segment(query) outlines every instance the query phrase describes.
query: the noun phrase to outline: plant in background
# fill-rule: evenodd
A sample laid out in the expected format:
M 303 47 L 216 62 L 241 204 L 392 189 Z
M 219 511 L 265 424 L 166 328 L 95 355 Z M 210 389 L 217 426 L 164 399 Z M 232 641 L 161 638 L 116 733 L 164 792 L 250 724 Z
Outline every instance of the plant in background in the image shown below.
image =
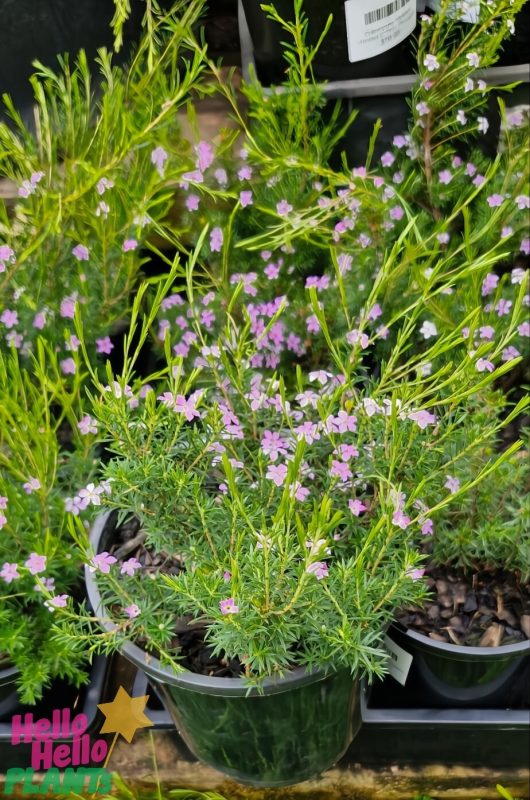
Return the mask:
M 326 366 L 327 345 L 309 292 L 316 290 L 318 306 L 328 318 L 332 335 L 338 338 L 360 329 L 369 343 L 368 361 L 372 370 L 392 355 L 398 320 L 423 297 L 423 318 L 419 316 L 414 345 L 419 351 L 440 334 L 449 331 L 481 304 L 482 309 L 473 327 L 463 326 L 462 346 L 470 351 L 493 349 L 509 328 L 509 311 L 516 302 L 524 275 L 529 207 L 527 137 L 520 128 L 507 130 L 501 155 L 490 159 L 476 150 L 466 159 L 454 150 L 459 142 L 481 135 L 476 127 L 439 145 L 433 187 L 438 208 L 434 215 L 425 195 L 425 179 L 415 130 L 422 130 L 420 114 L 412 133 L 396 137 L 395 149 L 384 154 L 379 165 L 372 165 L 370 147 L 365 167 L 331 169 L 327 162 L 338 141 L 318 116 L 319 89 L 311 81 L 311 54 L 304 45 L 304 16 L 298 5 L 294 21 L 282 23 L 288 36 L 289 80 L 280 90 L 266 94 L 256 81 L 243 88 L 250 100 L 250 121 L 247 125 L 238 110 L 237 99 L 214 65 L 210 65 L 237 114 L 246 140 L 234 159 L 223 140 L 217 153 L 209 146 L 208 167 L 188 189 L 196 200 L 205 192 L 212 198 L 224 186 L 223 202 L 208 206 L 208 216 L 190 210 L 189 219 L 197 242 L 207 220 L 213 228 L 202 256 L 209 266 L 202 296 L 196 291 L 193 302 L 206 304 L 201 311 L 215 339 L 233 284 L 242 283 L 240 300 L 249 306 L 255 334 L 274 316 L 276 321 L 270 336 L 260 338 L 262 346 L 254 364 L 262 368 Z M 158 340 L 169 337 L 178 355 L 194 354 L 195 337 L 189 320 L 200 313 L 184 290 L 167 299 L 159 318 Z M 302 122 L 293 114 L 281 115 L 299 96 L 302 85 L 314 102 L 310 119 L 309 151 L 302 146 Z M 519 330 L 512 343 L 497 355 L 504 362 L 527 354 L 529 329 L 521 309 Z M 468 65 L 467 77 L 474 72 L 465 55 L 475 43 L 480 54 L 487 43 L 490 61 L 501 43 L 498 36 L 467 39 L 461 60 Z M 439 31 L 439 46 L 448 47 L 456 35 L 450 23 Z M 487 13 L 504 15 L 504 0 Z M 446 110 L 441 106 L 436 112 L 441 119 Z
M 150 238 L 173 202 L 172 182 L 194 164 L 187 145 L 180 133 L 175 113 L 187 103 L 192 89 L 201 89 L 204 52 L 193 39 L 192 28 L 200 14 L 202 2 L 176 3 L 171 14 L 152 16 L 152 24 L 127 69 L 113 66 L 109 53 L 99 50 L 97 87 L 92 80 L 86 55 L 81 51 L 74 66 L 64 57 L 57 73 L 39 63 L 32 81 L 36 104 L 36 129 L 34 134 L 25 126 L 8 97 L 4 100 L 13 125 L 0 125 L 0 162 L 3 173 L 19 187 L 15 205 L 0 205 L 0 345 L 5 349 L 11 344 L 25 354 L 31 351 L 38 336 L 44 336 L 59 350 L 62 373 L 69 377 L 77 368 L 72 354 L 77 348 L 72 322 L 77 306 L 84 320 L 91 351 L 105 357 L 113 350 L 112 334 L 127 317 L 132 293 L 147 257 Z
M 80 481 L 87 483 L 94 468 L 92 446 L 96 429 L 94 420 L 88 415 L 80 415 L 78 391 L 65 388 L 55 355 L 40 341 L 29 371 L 15 351 L 6 356 L 0 356 L 0 662 L 18 668 L 17 685 L 23 702 L 34 703 L 55 676 L 65 677 L 77 685 L 85 678 L 83 654 L 53 640 L 51 636 L 55 611 L 70 602 L 70 596 L 77 593 L 79 584 L 79 559 L 72 554 L 64 499 Z M 54 415 L 55 408 L 63 411 Z M 55 380 L 49 376 L 55 372 Z

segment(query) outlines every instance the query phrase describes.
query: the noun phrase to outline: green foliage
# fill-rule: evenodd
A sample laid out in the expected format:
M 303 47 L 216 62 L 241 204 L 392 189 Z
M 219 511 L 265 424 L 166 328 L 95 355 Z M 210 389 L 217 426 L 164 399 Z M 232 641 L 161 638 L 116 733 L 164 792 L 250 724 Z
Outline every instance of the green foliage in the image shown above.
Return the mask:
M 204 53 L 192 37 L 192 28 L 200 13 L 202 2 L 176 4 L 172 15 L 155 18 L 156 37 L 146 34 L 128 68 L 113 66 L 111 54 L 100 49 L 97 60 L 97 78 L 91 77 L 87 56 L 81 51 L 73 66 L 66 57 L 60 58 L 58 72 L 38 63 L 32 81 L 36 104 L 34 133 L 25 125 L 8 97 L 3 98 L 13 124 L 0 124 L 0 167 L 3 174 L 20 186 L 15 207 L 0 206 L 0 239 L 14 254 L 1 266 L 0 291 L 5 307 L 17 313 L 17 346 L 29 351 L 40 331 L 67 355 L 71 306 L 76 303 L 85 322 L 88 343 L 94 351 L 96 341 L 117 330 L 127 317 L 131 294 L 138 280 L 155 227 L 164 219 L 173 200 L 167 184 L 191 166 L 189 146 L 180 135 L 175 113 L 187 103 L 192 88 L 200 88 Z
M 0 563 L 0 657 L 7 658 L 19 669 L 17 683 L 23 702 L 34 702 L 53 678 L 61 675 L 78 684 L 85 678 L 83 653 L 75 654 L 66 642 L 62 645 L 52 639 L 53 614 L 58 597 L 78 591 L 80 560 L 73 557 L 67 527 L 64 499 L 74 486 L 88 479 L 94 467 L 91 450 L 91 436 L 84 442 L 78 429 L 69 425 L 78 402 L 75 387 L 70 394 L 60 380 L 53 384 L 48 367 L 50 362 L 57 373 L 57 361 L 41 342 L 31 372 L 26 371 L 16 353 L 0 357 Z M 43 557 L 43 561 L 32 564 L 32 556 Z M 63 411 L 54 417 L 54 406 L 60 406 Z M 59 436 L 68 440 L 66 448 L 59 443 Z

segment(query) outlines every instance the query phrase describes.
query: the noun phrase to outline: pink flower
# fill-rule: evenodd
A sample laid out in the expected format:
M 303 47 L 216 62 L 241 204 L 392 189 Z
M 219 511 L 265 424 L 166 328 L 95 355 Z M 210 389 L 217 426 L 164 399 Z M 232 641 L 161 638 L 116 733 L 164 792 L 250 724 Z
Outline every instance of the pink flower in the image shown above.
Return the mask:
M 95 434 L 97 433 L 97 424 L 96 420 L 92 417 L 87 414 L 82 417 L 77 424 L 78 427 L 82 435 Z
M 346 339 L 349 344 L 353 346 L 360 343 L 361 349 L 366 349 L 369 344 L 369 336 L 363 333 L 357 329 L 353 329 L 346 334 Z
M 97 182 L 96 186 L 96 190 L 99 195 L 102 195 L 108 189 L 112 188 L 114 185 L 113 181 L 103 177 Z
M 284 199 L 278 202 L 276 206 L 276 210 L 279 216 L 285 217 L 293 210 L 293 206 L 289 204 L 287 200 Z
M 60 361 L 61 372 L 66 375 L 72 375 L 76 373 L 76 365 L 74 359 L 71 357 Z
M 408 414 L 408 419 L 409 419 L 417 423 L 418 426 L 423 430 L 429 425 L 435 424 L 436 420 L 436 416 L 432 414 L 425 410 L 418 410 L 420 411 L 415 411 Z
M 51 613 L 57 608 L 66 607 L 69 597 L 66 593 L 61 595 L 57 595 L 48 600 L 43 603 L 48 609 Z
M 196 403 L 199 398 L 193 395 L 186 399 L 186 397 L 182 395 L 175 396 L 170 392 L 166 392 L 157 398 L 159 400 L 167 407 L 179 414 L 184 414 L 188 422 L 191 421 L 196 417 L 200 417 L 200 413 L 196 408 Z
M 239 180 L 241 181 L 246 180 L 250 180 L 252 177 L 252 172 L 253 174 L 252 168 L 247 165 L 240 168 L 237 174 Z
M 383 167 L 388 167 L 392 165 L 394 163 L 395 159 L 394 155 L 389 151 L 386 151 L 381 157 L 381 163 Z
M 404 530 L 408 527 L 411 521 L 409 517 L 404 514 L 401 508 L 399 508 L 394 511 L 392 519 L 392 523 L 397 526 Z
M 214 176 L 219 185 L 223 187 L 227 186 L 228 182 L 228 176 L 226 170 L 223 168 L 219 168 L 214 171 Z
M 487 202 L 488 204 L 491 208 L 501 206 L 504 201 L 504 196 L 497 193 L 492 195 L 487 198 Z
M 358 457 L 359 453 L 358 449 L 354 445 L 348 444 L 341 444 L 337 449 L 341 459 L 344 461 L 348 461 L 354 458 Z
M 501 298 L 496 305 L 495 309 L 499 317 L 508 315 L 512 307 L 512 301 L 507 300 L 503 298 Z
M 460 483 L 459 479 L 452 476 L 446 475 L 446 481 L 444 485 L 450 492 L 452 494 L 456 493 L 460 487 Z
M 72 255 L 79 261 L 89 261 L 89 251 L 87 247 L 82 244 L 77 244 L 72 250 Z
M 140 569 L 142 565 L 136 558 L 132 557 L 122 563 L 120 571 L 120 574 L 126 574 L 131 577 L 135 575 L 136 570 Z
M 287 444 L 286 440 L 282 438 L 278 432 L 272 432 L 268 430 L 265 430 L 261 443 L 261 448 L 265 455 L 268 455 L 272 462 L 276 461 L 279 455 L 286 456 L 288 451 L 287 448 Z
M 7 518 L 6 517 L 3 513 L 0 512 L 0 530 L 4 527 L 7 522 Z
M 427 54 L 424 59 L 423 63 L 425 67 L 426 67 L 428 71 L 434 71 L 440 68 L 440 64 L 436 56 L 432 54 Z
M 446 169 L 438 173 L 438 177 L 441 184 L 447 185 L 452 181 L 453 177 L 453 176 L 450 170 Z
M 368 314 L 368 319 L 372 321 L 374 321 L 379 318 L 382 314 L 383 313 L 381 307 L 377 302 L 369 311 Z
M 105 336 L 96 340 L 96 347 L 97 353 L 104 354 L 110 354 L 114 348 L 114 346 L 109 336 Z
M 430 109 L 427 103 L 422 101 L 417 104 L 416 105 L 416 109 L 419 115 L 421 116 L 425 116 L 429 114 L 430 110 Z
M 404 215 L 404 210 L 401 206 L 397 205 L 390 208 L 389 215 L 392 220 L 401 220 Z
M 278 277 L 281 268 L 279 263 L 277 264 L 270 262 L 264 269 L 264 273 L 269 280 L 274 280 Z
M 220 252 L 222 248 L 223 244 L 223 233 L 221 227 L 216 227 L 211 230 L 210 236 L 210 248 L 212 252 Z
M 433 533 L 434 529 L 433 523 L 431 519 L 426 519 L 422 521 L 421 526 L 421 534 L 424 535 L 430 535 Z
M 491 341 L 495 334 L 495 329 L 491 326 L 481 326 L 479 329 L 479 334 L 480 338 L 484 340 Z
M 253 203 L 253 195 L 252 191 L 248 190 L 240 191 L 239 200 L 242 208 L 245 208 Z
M 197 155 L 196 165 L 199 171 L 203 172 L 210 167 L 214 160 L 214 154 L 210 144 L 202 140 L 195 146 L 195 151 Z
M 14 327 L 18 322 L 18 316 L 17 312 L 9 309 L 5 309 L 1 315 L 0 320 L 5 326 L 5 327 L 9 329 Z
M 116 563 L 117 559 L 106 551 L 98 554 L 93 557 L 89 565 L 89 568 L 91 572 L 98 570 L 104 574 L 108 574 L 112 565 Z
M 34 491 L 38 491 L 41 487 L 40 481 L 36 478 L 30 476 L 28 482 L 24 483 L 23 486 L 24 491 L 29 495 L 33 493 Z
M 343 410 L 340 410 L 336 416 L 330 415 L 325 420 L 326 430 L 331 433 L 336 433 L 355 432 L 357 429 L 357 416 L 350 414 Z
M 46 316 L 44 312 L 38 312 L 35 316 L 32 324 L 35 329 L 41 330 L 45 327 L 46 321 Z
M 329 572 L 327 563 L 322 561 L 314 562 L 306 568 L 306 573 L 310 574 L 314 574 L 318 581 L 324 578 L 328 577 Z
M 141 612 L 140 607 L 136 604 L 131 604 L 123 609 L 125 614 L 127 615 L 129 619 L 133 619 L 139 616 Z
M 519 195 L 515 197 L 515 202 L 519 210 L 527 209 L 530 208 L 530 197 L 527 195 Z
M 190 194 L 185 201 L 186 208 L 191 212 L 195 211 L 199 208 L 200 198 L 197 194 Z
M 302 486 L 300 482 L 296 482 L 291 488 L 291 496 L 297 500 L 301 502 L 305 501 L 310 494 L 310 490 Z
M 219 602 L 219 606 L 220 610 L 223 615 L 235 614 L 239 613 L 239 608 L 236 604 L 234 598 L 230 597 Z
M 39 555 L 33 552 L 32 551 L 29 558 L 25 561 L 25 565 L 28 569 L 31 574 L 35 575 L 45 571 L 46 567 L 47 557 L 43 555 Z
M 161 177 L 163 176 L 165 165 L 166 160 L 167 162 L 168 155 L 164 148 L 158 145 L 151 153 L 151 162 L 155 166 Z
M 488 360 L 483 358 L 479 358 L 476 363 L 476 368 L 477 372 L 481 373 L 486 371 L 490 372 L 490 373 L 494 371 L 495 367 L 493 363 Z
M 76 301 L 75 297 L 70 296 L 63 299 L 60 306 L 60 316 L 64 318 L 74 318 L 75 314 L 75 305 Z
M 15 563 L 11 563 L 5 562 L 3 565 L 2 570 L 0 570 L 0 577 L 8 584 L 15 580 L 20 578 L 18 571 L 18 565 Z
M 288 472 L 288 467 L 284 464 L 272 464 L 268 466 L 266 478 L 273 481 L 275 485 L 279 487 L 283 485 L 287 476 Z
M 521 355 L 519 351 L 513 346 L 509 346 L 503 350 L 501 358 L 502 362 L 508 362 L 514 359 L 519 357 Z
M 13 263 L 15 260 L 15 256 L 14 252 L 10 246 L 3 244 L 5 245 L 0 245 L 0 273 L 5 272 L 6 267 L 6 263 Z
M 481 289 L 481 293 L 483 297 L 488 295 L 492 293 L 496 288 L 499 282 L 499 278 L 496 274 L 492 273 L 488 273 L 483 281 Z
M 361 513 L 367 509 L 367 506 L 358 499 L 349 499 L 348 506 L 351 512 L 355 517 L 359 517 Z
M 465 55 L 470 67 L 477 68 L 479 67 L 480 63 L 480 58 L 477 52 L 472 52 Z
M 346 462 L 333 459 L 332 464 L 330 471 L 330 476 L 338 477 L 341 481 L 345 482 L 351 478 L 352 478 L 352 473 L 347 463 Z
M 527 337 L 530 337 L 530 322 L 526 321 L 525 321 L 518 326 L 518 331 L 519 335 Z
M 131 239 L 127 239 L 123 242 L 122 247 L 123 252 L 127 252 L 135 250 L 137 248 L 138 244 L 137 240 L 133 238 L 129 238 Z
M 411 570 L 407 570 L 406 575 L 412 579 L 414 581 L 420 580 L 423 576 L 426 570 L 422 569 L 409 569 Z
M 318 431 L 318 424 L 307 421 L 293 429 L 299 440 L 304 439 L 308 445 L 312 445 L 314 441 L 318 441 L 320 439 L 320 435 Z

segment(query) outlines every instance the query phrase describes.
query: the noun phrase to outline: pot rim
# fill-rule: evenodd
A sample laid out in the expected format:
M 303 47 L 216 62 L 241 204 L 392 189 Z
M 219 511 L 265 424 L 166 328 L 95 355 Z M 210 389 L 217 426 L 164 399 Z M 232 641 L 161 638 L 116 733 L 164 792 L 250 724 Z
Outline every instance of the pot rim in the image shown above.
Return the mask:
M 423 634 L 404 626 L 393 620 L 389 634 L 391 636 L 392 627 L 424 649 L 438 651 L 439 655 L 444 654 L 448 657 L 458 657 L 462 659 L 474 659 L 487 658 L 491 660 L 504 658 L 517 655 L 530 655 L 530 640 L 492 647 L 468 646 L 436 641 Z
M 16 677 L 19 673 L 19 669 L 14 665 L 9 663 L 4 667 L 0 667 L 0 679 L 11 678 Z
M 120 651 L 131 661 L 151 677 L 160 682 L 169 684 L 191 691 L 236 697 L 266 695 L 285 692 L 303 685 L 323 680 L 338 671 L 321 668 L 308 669 L 299 667 L 277 678 L 265 678 L 257 688 L 242 678 L 212 677 L 186 671 L 179 673 L 161 664 L 160 660 L 130 641 L 121 641 Z M 110 621 L 101 597 L 94 573 L 86 563 L 84 569 L 88 600 L 102 627 L 109 632 L 116 630 L 118 626 Z M 94 522 L 90 531 L 89 542 L 95 553 L 99 552 L 99 543 L 113 512 L 109 510 L 99 515 Z

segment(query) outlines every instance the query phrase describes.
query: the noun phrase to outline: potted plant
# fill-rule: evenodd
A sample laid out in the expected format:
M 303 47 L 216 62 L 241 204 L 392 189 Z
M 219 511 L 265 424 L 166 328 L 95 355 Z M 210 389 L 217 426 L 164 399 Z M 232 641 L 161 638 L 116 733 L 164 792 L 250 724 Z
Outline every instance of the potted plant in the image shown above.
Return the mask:
M 467 353 L 448 370 L 416 379 L 415 356 L 406 362 L 407 336 L 403 334 L 396 349 L 399 366 L 386 370 L 383 379 L 361 390 L 347 361 L 355 363 L 360 344 L 340 342 L 346 357 L 343 371 L 297 372 L 296 387 L 290 391 L 281 377 L 267 379 L 249 366 L 256 346 L 249 337 L 249 308 L 241 320 L 232 315 L 237 289 L 217 345 L 203 343 L 201 367 L 189 368 L 166 347 L 169 367 L 146 384 L 133 382 L 134 355 L 118 379 L 108 372 L 108 382 L 93 399 L 93 413 L 112 458 L 101 471 L 100 481 L 66 501 L 74 516 L 77 544 L 87 552 L 82 497 L 113 511 L 98 518 L 92 529 L 86 573 L 88 594 L 95 616 L 63 608 L 58 618 L 62 637 L 81 650 L 118 648 L 156 683 L 172 711 L 177 726 L 196 756 L 237 778 L 254 784 L 277 785 L 303 780 L 332 764 L 347 746 L 358 725 L 357 677 L 382 675 L 387 656 L 381 644 L 395 607 L 423 598 L 421 558 L 413 536 L 428 524 L 428 511 L 421 499 L 429 484 L 440 486 L 447 466 L 438 456 L 438 444 L 460 427 L 454 412 L 467 396 L 493 379 L 479 374 Z M 458 339 L 459 331 L 432 346 L 431 358 Z M 469 490 L 496 465 L 495 457 L 460 492 Z M 442 508 L 460 496 L 446 492 L 437 505 Z M 147 335 L 152 318 L 141 325 L 140 340 Z M 475 448 L 490 428 L 475 432 Z M 194 331 L 201 338 L 203 322 L 197 317 Z M 467 457 L 456 442 L 454 458 Z
M 527 450 L 515 454 L 469 493 L 461 503 L 432 516 L 434 526 L 426 535 L 423 549 L 427 553 L 426 572 L 432 595 L 423 607 L 407 607 L 400 610 L 389 636 L 414 657 L 406 684 L 413 686 L 422 704 L 432 707 L 516 708 L 528 703 L 528 669 L 530 665 L 530 596 L 528 562 L 530 548 L 529 463 Z M 469 481 L 499 447 L 499 441 L 494 437 L 459 465 L 446 480 L 452 491 L 460 481 Z M 469 430 L 484 425 L 488 417 L 497 415 L 500 397 L 496 394 L 482 405 L 470 411 Z

